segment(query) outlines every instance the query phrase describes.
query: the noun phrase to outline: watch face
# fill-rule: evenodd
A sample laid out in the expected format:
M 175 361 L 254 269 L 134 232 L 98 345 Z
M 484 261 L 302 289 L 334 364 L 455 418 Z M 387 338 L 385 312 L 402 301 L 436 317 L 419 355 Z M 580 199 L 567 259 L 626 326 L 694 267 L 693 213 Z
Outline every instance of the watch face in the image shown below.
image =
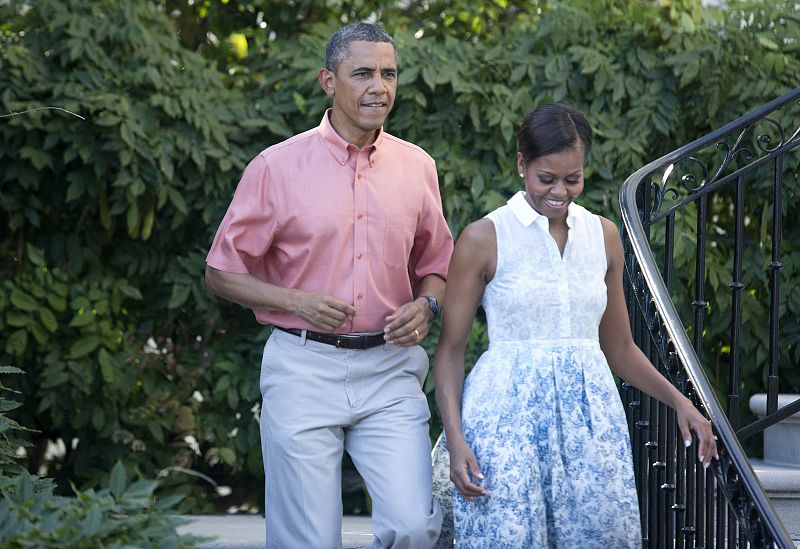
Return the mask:
M 432 313 L 435 320 L 438 316 L 440 311 L 439 307 L 438 302 L 435 297 L 429 296 L 422 296 L 427 300 Z

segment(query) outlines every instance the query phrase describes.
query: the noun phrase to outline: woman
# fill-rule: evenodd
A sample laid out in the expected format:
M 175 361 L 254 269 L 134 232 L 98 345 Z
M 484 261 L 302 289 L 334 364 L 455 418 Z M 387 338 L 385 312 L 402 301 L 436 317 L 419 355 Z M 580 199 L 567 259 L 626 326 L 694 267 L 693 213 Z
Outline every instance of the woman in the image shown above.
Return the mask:
M 698 456 L 706 468 L 717 452 L 709 423 L 677 389 L 658 373 L 632 340 L 623 291 L 623 252 L 617 226 L 574 203 L 584 189 L 583 169 L 593 136 L 586 118 L 574 108 L 551 103 L 529 113 L 518 133 L 517 167 L 526 187 L 500 208 L 465 228 L 458 240 L 449 270 L 444 321 L 434 367 L 437 400 L 443 419 L 452 480 L 457 491 L 454 502 L 456 541 L 461 548 L 641 547 L 640 525 L 626 420 L 610 369 L 622 378 L 674 408 L 687 447 L 693 430 L 698 436 Z M 464 351 L 479 302 L 487 315 L 490 344 L 464 384 Z

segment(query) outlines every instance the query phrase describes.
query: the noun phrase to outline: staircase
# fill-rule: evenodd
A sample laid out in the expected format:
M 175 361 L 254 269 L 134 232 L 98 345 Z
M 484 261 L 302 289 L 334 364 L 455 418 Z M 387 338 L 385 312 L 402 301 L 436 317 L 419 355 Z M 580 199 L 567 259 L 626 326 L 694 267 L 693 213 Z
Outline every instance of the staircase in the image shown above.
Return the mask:
M 795 543 L 800 543 L 800 414 L 795 414 L 764 430 L 764 458 L 750 460 L 753 468 L 773 507 L 781 519 Z M 758 417 L 764 417 L 767 412 L 767 394 L 757 394 L 750 398 L 749 405 L 752 412 Z M 800 398 L 799 394 L 778 394 L 778 407 L 783 408 Z
M 799 88 L 643 167 L 627 179 L 620 192 L 626 271 L 626 295 L 635 339 L 654 365 L 707 416 L 713 425 L 721 458 L 707 470 L 697 466 L 693 448 L 683 449 L 673 411 L 622 381 L 620 393 L 626 406 L 633 449 L 645 547 L 724 547 L 795 548 L 800 528 L 799 498 L 800 468 L 772 451 L 769 440 L 786 438 L 782 432 L 800 410 L 800 401 L 779 397 L 782 353 L 797 341 L 782 340 L 781 321 L 786 319 L 786 295 L 781 295 L 782 283 L 798 284 L 782 280 L 783 258 L 795 250 L 782 250 L 783 213 L 797 185 L 800 139 Z M 740 416 L 746 389 L 757 393 L 758 387 L 743 387 L 742 378 L 765 380 L 761 418 L 745 425 Z M 742 447 L 764 431 L 766 443 L 764 460 L 750 460 Z M 742 361 L 743 337 L 756 337 L 769 348 Z M 769 312 L 762 322 L 744 324 L 743 319 L 751 319 L 759 307 Z M 770 204 L 759 211 L 748 211 L 753 196 Z M 793 459 L 800 459 L 800 443 L 786 451 Z M 763 229 L 758 243 L 752 234 L 755 222 Z M 725 344 L 709 348 L 710 333 Z M 731 291 L 723 296 L 719 288 L 722 281 Z M 717 378 L 717 389 L 709 382 L 709 372 Z M 730 223 L 724 226 L 718 221 L 722 216 Z M 785 241 L 784 249 L 797 244 Z M 711 296 L 710 283 L 718 290 Z M 752 367 L 764 368 L 753 375 Z M 719 265 L 722 252 L 729 253 Z

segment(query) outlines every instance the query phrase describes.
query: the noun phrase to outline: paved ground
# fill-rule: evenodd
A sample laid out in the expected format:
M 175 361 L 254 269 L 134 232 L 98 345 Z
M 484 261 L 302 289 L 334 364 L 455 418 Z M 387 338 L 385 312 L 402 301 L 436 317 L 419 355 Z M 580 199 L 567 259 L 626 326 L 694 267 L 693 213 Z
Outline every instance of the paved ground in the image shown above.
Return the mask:
M 192 522 L 179 528 L 180 533 L 214 537 L 217 539 L 197 546 L 203 549 L 264 549 L 265 527 L 265 522 L 263 517 L 259 515 L 199 515 L 185 517 Z M 370 518 L 361 516 L 345 516 L 343 520 L 342 533 L 343 547 L 347 549 L 364 548 L 369 547 L 372 540 L 372 534 L 370 526 Z

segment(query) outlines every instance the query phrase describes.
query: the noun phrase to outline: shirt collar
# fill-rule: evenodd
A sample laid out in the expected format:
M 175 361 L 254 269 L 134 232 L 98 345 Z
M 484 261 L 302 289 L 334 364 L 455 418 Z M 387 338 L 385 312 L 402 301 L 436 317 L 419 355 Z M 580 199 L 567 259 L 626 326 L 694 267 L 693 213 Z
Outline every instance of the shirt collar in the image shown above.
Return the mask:
M 528 202 L 525 197 L 525 191 L 519 191 L 508 200 L 508 204 L 512 212 L 522 225 L 526 227 L 534 223 L 544 228 L 549 228 L 549 222 L 547 218 L 536 211 Z M 571 202 L 568 208 L 567 225 L 570 229 L 573 228 L 575 216 L 573 205 Z
M 331 153 L 341 165 L 345 165 L 349 157 L 351 149 L 357 152 L 358 148 L 344 140 L 335 130 L 330 121 L 330 116 L 333 109 L 326 109 L 319 127 L 319 132 L 325 145 Z M 368 147 L 369 153 L 370 163 L 374 165 L 376 153 L 379 149 L 384 139 L 384 133 L 383 128 L 379 128 L 377 137 L 373 144 Z

